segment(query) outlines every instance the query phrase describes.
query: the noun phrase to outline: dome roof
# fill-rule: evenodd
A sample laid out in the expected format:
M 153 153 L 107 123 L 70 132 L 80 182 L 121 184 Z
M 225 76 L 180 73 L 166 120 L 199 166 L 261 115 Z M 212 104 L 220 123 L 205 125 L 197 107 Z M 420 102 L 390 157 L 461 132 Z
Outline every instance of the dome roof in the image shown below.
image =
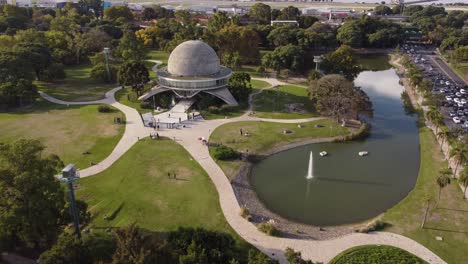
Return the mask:
M 215 74 L 220 71 L 220 61 L 215 51 L 210 46 L 203 42 L 198 40 L 191 40 L 179 44 L 171 53 L 168 60 L 168 65 L 167 69 L 170 74 L 181 76 L 207 76 Z

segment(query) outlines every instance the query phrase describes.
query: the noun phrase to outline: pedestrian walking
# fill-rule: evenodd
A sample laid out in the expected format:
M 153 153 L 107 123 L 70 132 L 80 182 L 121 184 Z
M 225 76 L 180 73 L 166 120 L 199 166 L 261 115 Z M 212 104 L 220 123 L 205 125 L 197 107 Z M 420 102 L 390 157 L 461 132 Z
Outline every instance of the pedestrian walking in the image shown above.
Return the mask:
M 244 129 L 240 128 L 240 135 L 243 136 L 243 130 Z
M 173 175 L 174 179 L 178 179 L 177 178 L 175 171 Z

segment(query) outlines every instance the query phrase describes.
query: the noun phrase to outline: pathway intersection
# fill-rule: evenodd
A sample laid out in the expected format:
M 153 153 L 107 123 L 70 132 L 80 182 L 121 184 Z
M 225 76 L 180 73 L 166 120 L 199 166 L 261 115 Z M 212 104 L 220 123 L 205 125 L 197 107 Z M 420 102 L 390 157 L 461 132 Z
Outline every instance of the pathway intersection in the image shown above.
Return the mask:
M 373 232 L 369 234 L 355 233 L 334 239 L 321 241 L 274 237 L 265 234 L 257 230 L 256 226 L 240 216 L 240 208 L 229 180 L 221 169 L 211 157 L 207 147 L 197 139 L 203 137 L 209 139 L 210 134 L 218 127 L 224 124 L 241 121 L 261 121 L 283 123 L 302 123 L 320 119 L 320 117 L 316 118 L 296 119 L 288 120 L 258 118 L 250 116 L 252 103 L 249 110 L 240 117 L 228 119 L 206 120 L 201 119 L 184 121 L 186 128 L 174 129 L 161 128 L 158 132 L 160 136 L 164 136 L 174 140 L 185 148 L 207 173 L 217 189 L 222 210 L 227 221 L 236 232 L 245 240 L 266 254 L 278 260 L 282 263 L 286 263 L 283 252 L 288 247 L 301 251 L 304 258 L 327 263 L 335 256 L 347 249 L 361 245 L 377 244 L 395 246 L 410 252 L 431 264 L 445 263 L 442 259 L 420 244 L 413 240 L 397 234 L 386 232 Z M 87 102 L 68 102 L 57 99 L 41 92 L 41 97 L 53 103 L 68 105 L 109 104 L 123 112 L 126 117 L 126 124 L 125 131 L 121 139 L 110 155 L 98 164 L 79 171 L 82 178 L 100 173 L 109 167 L 136 143 L 139 139 L 149 136 L 155 130 L 144 126 L 140 115 L 135 109 L 119 103 L 115 100 L 114 95 L 122 87 L 117 87 L 106 93 L 105 99 Z M 261 78 L 257 80 L 267 81 L 271 86 L 266 89 L 285 83 L 272 78 Z M 251 104 L 253 94 L 248 100 Z

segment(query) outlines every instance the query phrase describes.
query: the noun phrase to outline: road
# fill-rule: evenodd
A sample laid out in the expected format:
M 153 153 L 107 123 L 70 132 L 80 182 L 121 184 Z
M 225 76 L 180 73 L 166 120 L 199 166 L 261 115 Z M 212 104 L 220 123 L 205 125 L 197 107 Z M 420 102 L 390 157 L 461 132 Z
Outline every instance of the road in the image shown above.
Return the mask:
M 430 60 L 431 58 L 431 64 L 436 67 L 456 84 L 461 86 L 464 85 L 468 85 L 468 83 L 458 76 L 440 57 L 436 55 L 429 56 Z

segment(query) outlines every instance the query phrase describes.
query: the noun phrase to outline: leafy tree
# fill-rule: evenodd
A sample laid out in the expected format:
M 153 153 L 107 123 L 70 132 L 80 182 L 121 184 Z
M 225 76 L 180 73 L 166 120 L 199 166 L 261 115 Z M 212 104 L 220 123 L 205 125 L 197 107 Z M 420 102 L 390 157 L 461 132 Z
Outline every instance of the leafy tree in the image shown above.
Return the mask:
M 360 68 L 355 64 L 357 64 L 354 58 L 354 54 L 352 50 L 349 46 L 343 45 L 331 53 L 325 55 L 322 63 L 321 68 L 328 74 L 334 73 L 337 74 L 341 74 L 350 80 L 354 79 L 360 71 Z
M 437 204 L 440 200 L 440 197 L 442 188 L 446 187 L 451 182 L 450 178 L 451 170 L 447 168 L 447 169 L 442 170 L 438 173 L 440 173 L 436 180 L 438 187 L 439 185 L 438 199 Z
M 455 178 L 455 175 L 457 175 L 457 172 L 460 165 L 462 165 L 462 166 L 467 162 L 468 158 L 468 146 L 465 144 L 458 144 L 454 146 L 453 146 L 450 152 L 450 157 L 454 158 L 456 161 L 456 166 L 453 174 Z
M 354 47 L 360 47 L 363 43 L 363 38 L 362 34 L 361 25 L 358 20 L 349 20 L 341 26 L 338 30 L 337 39 L 343 44 L 348 45 Z
M 111 45 L 112 38 L 106 33 L 97 29 L 93 29 L 89 31 L 80 35 L 77 39 L 77 45 L 79 48 L 81 56 L 88 56 L 94 53 L 98 52 L 102 52 L 105 47 L 110 47 Z
M 292 45 L 282 46 L 277 48 L 272 52 L 265 55 L 262 59 L 262 65 L 267 68 L 271 68 L 278 72 L 282 69 L 287 69 L 292 71 L 297 72 L 301 71 L 304 67 L 304 51 L 300 47 Z
M 276 260 L 271 259 L 271 258 L 259 251 L 254 249 L 250 249 L 248 253 L 248 264 L 276 264 L 280 263 Z
M 393 14 L 393 10 L 389 7 L 385 5 L 380 5 L 376 7 L 375 6 L 374 13 L 377 15 L 389 15 Z
M 117 242 L 117 247 L 112 259 L 112 264 L 128 264 L 126 263 L 142 264 L 147 263 L 150 253 L 145 245 L 144 240 L 138 229 L 135 224 L 130 225 L 130 226 L 118 229 L 115 233 Z
M 355 87 L 352 82 L 339 75 L 333 74 L 331 75 L 327 75 L 317 80 L 311 81 L 309 86 L 310 96 L 312 100 L 316 103 L 317 109 L 322 115 L 329 116 L 338 120 L 342 118 L 353 118 L 358 119 L 360 115 L 372 115 L 372 103 L 367 95 L 359 87 Z
M 142 42 L 145 46 L 149 46 L 153 48 L 162 48 L 163 45 L 162 45 L 165 41 L 165 37 L 167 34 L 167 30 L 163 28 L 155 26 L 150 26 L 146 28 L 139 30 L 135 33 L 138 40 Z
M 318 18 L 317 18 L 313 16 L 306 16 L 302 15 L 298 17 L 299 27 L 302 28 L 307 28 L 311 27 L 314 23 L 318 22 Z
M 104 11 L 104 18 L 112 21 L 123 22 L 128 22 L 133 20 L 134 18 L 133 14 L 130 9 L 126 6 L 113 6 L 106 8 Z
M 139 95 L 140 95 L 143 89 L 145 84 L 149 81 L 149 75 L 148 70 L 144 64 L 140 62 L 134 61 L 130 61 L 122 64 L 118 71 L 118 79 L 120 84 L 123 85 L 131 86 L 134 91 Z
M 310 260 L 303 260 L 302 257 L 301 252 L 297 251 L 295 251 L 291 248 L 287 247 L 285 251 L 285 257 L 287 261 L 291 264 L 315 264 Z
M 269 25 L 271 21 L 271 8 L 270 6 L 263 3 L 255 3 L 251 8 L 249 12 L 250 17 L 255 18 L 260 23 L 258 24 Z
M 219 48 L 219 52 L 223 58 L 226 53 L 232 55 L 238 53 L 241 61 L 246 63 L 250 62 L 253 63 L 258 61 L 260 56 L 258 46 L 259 42 L 259 38 L 255 31 L 248 28 L 234 25 L 230 25 L 221 29 L 220 31 L 216 33 L 216 43 Z
M 217 32 L 222 28 L 223 28 L 229 24 L 230 24 L 231 20 L 226 12 L 222 11 L 218 11 L 211 17 L 208 23 L 208 29 L 213 32 Z
M 462 169 L 464 170 L 459 174 L 459 176 L 458 180 L 461 185 L 464 186 L 463 197 L 464 199 L 466 195 L 466 191 L 468 187 L 468 166 L 466 166 Z
M 72 53 L 73 42 L 72 38 L 64 32 L 52 30 L 45 32 L 45 37 L 49 48 L 51 52 L 52 59 L 57 62 L 60 62 L 66 64 L 72 64 L 75 60 L 73 52 Z
M 267 37 L 268 40 L 271 46 L 276 47 L 288 45 L 290 44 L 297 45 L 297 33 L 299 29 L 293 25 L 286 25 L 284 26 L 278 26 L 271 30 Z
M 51 53 L 49 49 L 46 45 L 31 43 L 21 43 L 15 46 L 14 51 L 21 57 L 31 65 L 31 67 L 35 74 L 37 79 L 41 81 L 42 74 L 46 68 L 48 68 L 52 63 L 52 58 Z
M 80 0 L 78 3 L 78 5 L 82 12 L 89 14 L 93 14 L 97 17 L 101 17 L 103 13 L 103 1 L 101 0 Z
M 40 264 L 92 264 L 92 259 L 89 250 L 84 244 L 82 240 L 80 240 L 74 235 L 66 233 L 62 233 L 52 248 L 45 252 L 41 254 L 40 259 Z
M 144 60 L 146 55 L 146 51 L 142 41 L 138 40 L 134 32 L 129 30 L 125 31 L 123 36 L 120 40 L 119 44 L 114 52 L 116 56 L 121 58 L 126 61 L 129 60 L 134 60 L 139 61 Z
M 251 78 L 249 74 L 244 72 L 236 72 L 231 75 L 228 85 L 230 91 L 236 99 L 240 104 L 246 104 L 248 100 L 249 95 L 252 91 L 252 87 L 250 82 Z
M 322 76 L 322 75 L 319 71 L 313 70 L 311 70 L 308 75 L 308 82 L 309 82 L 320 79 Z
M 63 217 L 62 213 L 65 203 L 64 194 L 59 182 L 53 177 L 64 165 L 56 155 L 44 156 L 43 153 L 45 148 L 38 140 L 19 140 L 10 144 L 0 143 L 0 212 L 0 250 L 4 251 L 19 247 L 35 249 L 44 249 L 50 246 L 57 237 Z
M 424 8 L 420 5 L 406 5 L 404 9 L 403 14 L 404 15 L 410 16 L 417 12 L 422 10 Z
M 156 13 L 156 11 L 151 7 L 145 7 L 142 12 L 142 15 L 143 19 L 147 21 L 157 18 Z
M 288 7 L 282 9 L 280 14 L 277 19 L 280 20 L 298 20 L 298 19 L 300 15 L 300 10 L 296 7 L 292 6 L 288 6 Z

